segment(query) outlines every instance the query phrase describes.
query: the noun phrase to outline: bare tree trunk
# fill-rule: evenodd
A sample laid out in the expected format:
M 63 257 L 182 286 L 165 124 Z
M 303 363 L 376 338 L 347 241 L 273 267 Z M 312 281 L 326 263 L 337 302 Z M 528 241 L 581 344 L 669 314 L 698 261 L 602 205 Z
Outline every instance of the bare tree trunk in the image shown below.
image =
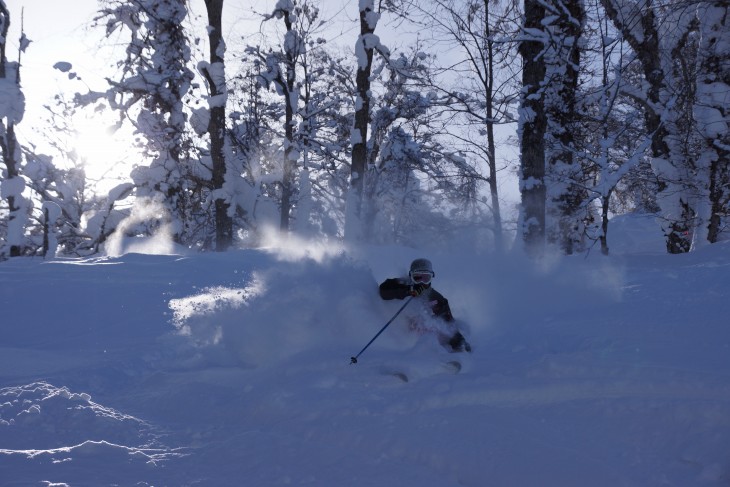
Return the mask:
M 599 237 L 601 245 L 601 251 L 603 255 L 609 255 L 609 248 L 608 244 L 607 235 L 609 224 L 609 207 L 610 199 L 612 191 L 610 189 L 607 194 L 601 198 L 601 233 Z
M 295 68 L 296 62 L 296 53 L 292 52 L 291 48 L 285 48 L 285 54 L 286 58 L 285 93 L 285 142 L 283 168 L 280 228 L 284 232 L 289 230 L 293 196 L 296 158 L 294 135 L 294 126 L 295 102 L 294 97 L 296 78 Z M 292 32 L 292 20 L 289 11 L 284 11 L 284 20 L 288 34 Z
M 485 11 L 485 18 L 483 34 L 484 44 L 483 48 L 486 54 L 485 79 L 486 123 L 487 149 L 487 162 L 490 174 L 488 181 L 490 192 L 494 230 L 495 246 L 498 251 L 502 251 L 504 247 L 503 239 L 501 214 L 497 180 L 496 146 L 494 130 L 494 44 L 490 24 L 490 0 L 483 0 L 483 7 Z
M 347 204 L 353 206 L 348 209 L 347 218 L 354 221 L 346 222 L 347 226 L 346 235 L 348 239 L 359 240 L 364 233 L 363 225 L 364 183 L 367 169 L 368 153 L 367 147 L 368 139 L 368 128 L 370 120 L 370 79 L 372 68 L 374 48 L 367 43 L 367 36 L 374 33 L 375 27 L 369 23 L 370 17 L 373 12 L 371 3 L 360 10 L 360 25 L 361 29 L 356 50 L 358 56 L 358 68 L 356 76 L 356 90 L 358 96 L 354 118 L 354 131 L 352 139 L 351 186 Z
M 50 240 L 49 236 L 51 229 L 49 209 L 44 207 L 43 212 L 43 223 L 42 221 L 43 231 L 42 253 L 45 259 L 46 257 L 47 259 L 50 246 Z
M 210 64 L 217 67 L 211 72 L 206 70 L 205 75 L 209 86 L 211 99 L 215 100 L 210 109 L 210 119 L 208 127 L 208 132 L 210 137 L 212 165 L 212 181 L 213 191 L 221 190 L 224 186 L 227 170 L 225 148 L 225 134 L 226 88 L 224 74 L 225 63 L 224 58 L 225 46 L 222 39 L 222 12 L 224 0 L 205 0 L 207 11 L 209 27 L 208 31 L 210 50 Z M 215 202 L 215 228 L 216 242 L 215 247 L 217 251 L 225 251 L 232 245 L 233 223 L 229 212 L 229 205 L 222 197 L 216 197 Z
M 0 0 L 0 78 L 5 79 L 7 75 L 6 72 L 6 65 L 7 61 L 6 54 L 6 45 L 10 22 L 10 15 L 8 10 L 5 5 L 4 0 Z
M 730 163 L 730 151 L 718 151 L 720 155 L 725 156 L 712 162 L 710 169 L 710 180 L 709 193 L 711 212 L 708 224 L 708 233 L 707 240 L 711 243 L 717 243 L 719 239 L 722 227 L 721 225 L 723 216 L 726 218 L 730 218 L 730 170 L 727 168 Z
M 495 85 L 495 66 L 512 54 L 511 48 L 495 49 L 495 38 L 505 38 L 508 34 L 498 27 L 511 22 L 505 17 L 500 18 L 499 12 L 500 6 L 492 0 L 482 0 L 478 3 L 459 0 L 433 0 L 420 9 L 437 33 L 435 37 L 447 36 L 461 51 L 464 61 L 448 68 L 449 72 L 456 75 L 459 88 L 446 90 L 454 101 L 448 109 L 452 113 L 465 118 L 468 125 L 478 125 L 479 140 L 475 139 L 468 142 L 478 147 L 475 151 L 486 164 L 488 174 L 483 178 L 488 185 L 490 196 L 490 206 L 495 249 L 504 249 L 504 241 L 497 175 L 497 165 L 495 127 L 504 118 L 499 106 L 512 96 Z
M 538 40 L 524 40 L 520 46 L 520 53 L 523 59 L 523 84 L 522 107 L 520 120 L 521 170 L 522 227 L 521 233 L 527 253 L 537 258 L 544 253 L 545 237 L 545 203 L 546 199 L 545 176 L 545 147 L 544 140 L 546 128 L 546 120 L 541 91 L 541 84 L 544 79 L 546 70 L 544 61 L 540 56 L 544 45 Z M 539 0 L 524 0 L 526 32 L 542 29 L 541 23 L 546 11 Z

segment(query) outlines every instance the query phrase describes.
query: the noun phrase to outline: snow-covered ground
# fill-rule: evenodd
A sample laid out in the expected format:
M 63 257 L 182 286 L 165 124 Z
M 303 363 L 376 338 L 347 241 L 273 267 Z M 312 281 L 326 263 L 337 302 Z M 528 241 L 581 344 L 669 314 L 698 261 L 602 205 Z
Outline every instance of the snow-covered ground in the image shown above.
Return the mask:
M 345 249 L 294 241 L 267 249 L 234 251 L 222 254 L 156 255 L 129 253 L 116 257 L 48 261 L 15 259 L 0 264 L 0 486 L 382 486 L 569 487 L 726 486 L 730 484 L 730 244 L 717 244 L 683 256 L 664 255 L 660 240 L 648 246 L 635 223 L 614 234 L 615 255 L 551 259 L 538 269 L 517 256 L 476 256 L 455 246 L 449 253 L 397 248 Z M 410 305 L 352 366 L 350 361 L 403 303 L 378 299 L 377 282 L 404 273 L 412 257 L 430 257 L 436 269 L 435 287 L 448 297 L 474 348 L 473 354 L 447 354 L 431 336 L 408 332 Z M 456 357 L 464 364 L 460 374 L 452 374 L 440 364 Z M 392 373 L 406 374 L 407 383 Z

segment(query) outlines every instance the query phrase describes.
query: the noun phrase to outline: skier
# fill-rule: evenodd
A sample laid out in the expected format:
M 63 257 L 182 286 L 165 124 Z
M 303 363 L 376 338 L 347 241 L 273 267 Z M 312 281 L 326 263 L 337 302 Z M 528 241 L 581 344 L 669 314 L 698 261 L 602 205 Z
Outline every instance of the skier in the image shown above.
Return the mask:
M 403 299 L 409 296 L 416 297 L 429 314 L 439 319 L 444 326 L 438 326 L 438 329 L 422 329 L 419 323 L 415 322 L 410 325 L 418 331 L 435 331 L 438 337 L 439 343 L 451 352 L 471 352 L 471 347 L 462 334 L 458 329 L 447 300 L 443 295 L 431 287 L 431 282 L 435 275 L 430 260 L 423 258 L 418 258 L 411 263 L 409 275 L 407 278 L 389 278 L 379 285 L 380 298 L 387 300 L 396 299 Z

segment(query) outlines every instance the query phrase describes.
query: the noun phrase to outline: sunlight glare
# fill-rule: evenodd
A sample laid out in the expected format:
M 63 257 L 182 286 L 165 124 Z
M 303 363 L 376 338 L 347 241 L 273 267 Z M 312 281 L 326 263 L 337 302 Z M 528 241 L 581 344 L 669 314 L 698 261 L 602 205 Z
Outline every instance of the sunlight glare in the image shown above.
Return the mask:
M 116 175 L 120 167 L 131 152 L 131 138 L 125 139 L 121 131 L 115 131 L 113 125 L 104 120 L 85 119 L 82 123 L 78 123 L 74 145 L 75 150 L 80 157 L 87 172 L 92 178 L 100 178 L 108 176 L 110 172 Z

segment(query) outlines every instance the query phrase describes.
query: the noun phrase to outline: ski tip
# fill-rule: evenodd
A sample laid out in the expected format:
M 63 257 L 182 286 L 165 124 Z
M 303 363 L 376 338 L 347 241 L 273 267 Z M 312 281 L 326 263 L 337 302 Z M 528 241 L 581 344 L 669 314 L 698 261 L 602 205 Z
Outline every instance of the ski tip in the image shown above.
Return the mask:
M 401 372 L 393 372 L 389 374 L 397 378 L 403 382 L 405 383 L 409 382 L 409 378 L 408 377 L 405 373 Z
M 451 360 L 443 363 L 444 367 L 448 370 L 454 373 L 459 373 L 462 369 L 462 365 L 460 361 L 455 360 Z

